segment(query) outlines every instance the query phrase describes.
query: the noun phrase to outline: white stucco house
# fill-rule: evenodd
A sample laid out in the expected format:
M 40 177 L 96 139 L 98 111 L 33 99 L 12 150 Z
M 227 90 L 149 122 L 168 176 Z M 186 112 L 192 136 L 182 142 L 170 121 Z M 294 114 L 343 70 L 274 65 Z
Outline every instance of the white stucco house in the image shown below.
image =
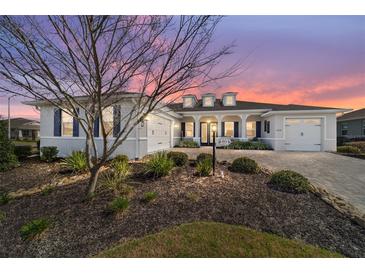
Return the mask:
M 163 109 L 150 114 L 145 121 L 137 126 L 115 153 L 128 155 L 129 159 L 140 158 L 147 154 L 168 149 L 178 144 L 182 139 L 191 139 L 202 145 L 212 145 L 212 129 L 216 128 L 218 141 L 221 137 L 242 140 L 256 138 L 270 145 L 274 150 L 315 151 L 336 151 L 336 114 L 348 111 L 344 109 L 288 104 L 287 105 L 241 101 L 236 99 L 236 93 L 232 92 L 223 93 L 222 98 L 218 98 L 212 93 L 206 93 L 199 99 L 194 95 L 184 95 L 181 103 L 174 103 Z M 61 157 L 69 155 L 73 150 L 83 150 L 85 143 L 85 134 L 72 118 L 47 102 L 28 102 L 27 105 L 36 105 L 40 110 L 40 146 L 57 146 Z M 113 106 L 114 110 L 109 113 L 127 112 L 133 102 L 133 95 L 127 94 L 120 104 Z M 121 126 L 119 119 L 120 115 L 109 115 L 105 120 L 116 130 L 120 130 Z M 95 136 L 97 144 L 101 147 L 102 141 L 98 135 L 99 125 L 95 125 Z

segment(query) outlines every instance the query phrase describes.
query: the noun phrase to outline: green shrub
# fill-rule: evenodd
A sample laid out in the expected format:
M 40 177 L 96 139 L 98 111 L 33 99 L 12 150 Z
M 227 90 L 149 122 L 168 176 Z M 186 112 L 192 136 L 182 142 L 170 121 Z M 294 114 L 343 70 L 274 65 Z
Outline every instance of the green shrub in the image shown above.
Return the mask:
M 208 160 L 212 162 L 213 162 L 213 156 L 212 154 L 204 153 L 200 153 L 197 157 L 197 162 L 202 162 L 200 161 Z
M 191 148 L 198 148 L 199 146 L 200 145 L 196 142 L 192 140 L 181 140 L 178 146 L 178 147 Z
M 157 193 L 155 192 L 146 192 L 145 194 L 144 192 L 143 201 L 146 203 L 148 203 L 156 199 L 157 197 Z
M 289 170 L 283 170 L 273 174 L 270 181 L 270 184 L 277 189 L 281 191 L 292 193 L 304 193 L 308 192 L 310 188 L 310 184 L 307 178 L 296 172 Z
M 39 218 L 41 219 L 37 219 L 33 220 L 26 224 L 21 227 L 20 232 L 21 238 L 24 240 L 28 240 L 32 239 L 38 235 L 39 235 L 48 228 L 50 227 L 51 223 L 48 219 L 44 218 Z
M 234 140 L 234 141 L 226 147 L 229 149 L 248 150 L 270 150 L 270 147 L 266 144 L 261 142 L 247 141 Z
M 239 158 L 238 158 L 233 161 L 231 166 L 229 167 L 230 171 L 236 172 L 243 173 L 253 174 L 258 172 L 259 171 L 259 167 L 257 163 L 252 159 L 245 157 L 241 157 Z
M 53 146 L 50 146 L 46 147 L 42 147 L 41 150 L 41 159 L 47 162 L 51 162 L 55 160 L 57 157 L 59 151 L 58 151 L 57 147 Z
M 23 145 L 21 146 L 15 146 L 14 148 L 14 152 L 17 157 L 22 160 L 27 158 L 28 157 L 32 155 L 32 146 L 30 145 Z
M 4 212 L 0 210 L 0 224 L 6 217 L 6 216 L 5 212 Z
M 167 156 L 174 162 L 175 166 L 185 166 L 188 161 L 188 155 L 186 153 L 180 152 L 172 151 L 168 153 Z
M 15 154 L 14 153 L 14 146 L 10 140 L 8 139 L 6 127 L 5 122 L 1 121 L 0 122 L 0 171 L 5 171 L 15 167 L 19 165 L 19 163 Z
M 61 164 L 62 166 L 72 170 L 72 171 L 77 172 L 82 172 L 86 170 L 87 170 L 88 166 L 87 165 L 87 160 L 86 153 L 82 151 L 73 151 L 71 155 L 68 157 L 64 159 L 63 159 Z
M 0 192 L 0 205 L 4 205 L 8 203 L 11 199 L 11 198 L 7 192 Z
M 126 198 L 121 196 L 114 199 L 109 205 L 109 210 L 115 213 L 118 212 L 126 210 L 129 206 L 129 200 Z
M 337 152 L 344 153 L 357 154 L 361 153 L 360 149 L 357 147 L 347 145 L 345 146 L 340 146 L 337 148 Z
M 128 162 L 129 160 L 128 156 L 123 154 L 121 154 L 117 155 L 116 157 L 114 157 L 113 161 L 116 162 Z
M 353 147 L 357 147 L 362 153 L 365 153 L 365 141 L 358 141 L 354 142 L 351 142 L 347 144 L 351 146 Z
M 158 152 L 155 154 L 153 154 L 151 158 L 147 161 L 145 171 L 146 174 L 149 174 L 156 178 L 161 177 L 168 175 L 171 170 L 172 169 L 174 164 L 172 160 L 167 156 L 166 152 Z
M 118 180 L 125 181 L 129 174 L 130 170 L 129 162 L 128 161 L 128 157 L 125 155 L 119 155 L 113 159 L 111 163 L 111 168 L 113 169 L 114 173 Z
M 196 167 L 197 174 L 200 176 L 209 176 L 212 170 L 212 160 L 208 158 L 205 158 L 205 159 L 198 161 Z

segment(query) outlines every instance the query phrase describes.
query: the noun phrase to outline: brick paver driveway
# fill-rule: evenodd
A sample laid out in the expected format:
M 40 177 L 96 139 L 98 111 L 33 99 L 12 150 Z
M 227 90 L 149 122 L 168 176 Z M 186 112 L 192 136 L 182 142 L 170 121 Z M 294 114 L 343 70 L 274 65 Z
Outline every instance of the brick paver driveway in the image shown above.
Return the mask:
M 256 160 L 262 166 L 273 171 L 284 169 L 288 169 L 296 171 L 307 177 L 312 183 L 325 189 L 329 192 L 344 199 L 349 202 L 363 213 L 365 213 L 365 160 L 358 159 L 325 152 L 296 152 L 274 151 L 235 150 L 217 149 L 217 159 L 221 161 L 225 160 L 230 162 L 239 157 L 246 156 Z M 212 153 L 212 147 L 202 147 L 197 149 L 191 148 L 175 148 L 172 150 L 182 151 L 188 154 L 190 158 L 195 159 L 198 154 L 202 152 Z

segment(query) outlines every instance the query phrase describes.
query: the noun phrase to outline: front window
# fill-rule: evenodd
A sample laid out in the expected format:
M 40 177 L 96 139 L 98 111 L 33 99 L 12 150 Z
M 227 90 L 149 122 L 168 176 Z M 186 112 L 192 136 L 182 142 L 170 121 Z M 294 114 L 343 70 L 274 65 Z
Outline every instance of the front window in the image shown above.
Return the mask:
M 233 96 L 226 96 L 225 99 L 225 105 L 228 106 L 233 106 L 234 104 L 234 100 Z
M 227 137 L 234 137 L 234 122 L 225 122 L 224 127 L 224 136 Z
M 193 98 L 189 97 L 185 98 L 184 99 L 184 107 L 193 107 Z
M 113 107 L 108 107 L 103 110 L 103 123 L 105 130 L 107 136 L 111 136 L 113 133 Z
M 63 111 L 62 112 L 62 118 L 61 116 L 62 122 L 62 136 L 73 136 L 73 117 L 67 113 Z
M 347 123 L 343 123 L 341 126 L 341 135 L 345 136 L 348 135 L 348 124 Z
M 189 122 L 185 123 L 185 137 L 194 137 L 194 123 L 192 122 Z
M 203 100 L 203 106 L 207 106 L 209 107 L 213 106 L 213 97 L 204 97 Z
M 253 122 L 247 122 L 246 125 L 246 133 L 248 138 L 250 139 L 256 137 L 256 123 L 255 121 Z

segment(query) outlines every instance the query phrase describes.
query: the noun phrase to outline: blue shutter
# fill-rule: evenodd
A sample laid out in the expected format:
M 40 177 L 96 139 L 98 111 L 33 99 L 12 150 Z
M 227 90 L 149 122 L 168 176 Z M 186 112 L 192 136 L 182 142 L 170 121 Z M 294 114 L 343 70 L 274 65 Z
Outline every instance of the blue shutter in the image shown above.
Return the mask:
M 121 129 L 121 107 L 120 105 L 117 105 L 113 106 L 113 136 L 116 137 L 119 133 Z
M 256 137 L 259 138 L 261 137 L 261 121 L 256 121 Z
M 222 122 L 221 125 L 221 136 L 224 137 L 225 137 L 225 122 Z
M 94 124 L 94 137 L 99 137 L 99 117 L 97 117 L 99 116 L 95 117 Z
M 239 129 L 239 123 L 238 122 L 234 122 L 234 137 L 237 138 L 239 134 L 238 135 Z
M 54 111 L 54 136 L 61 136 L 61 109 L 57 108 L 55 108 Z
M 73 137 L 79 137 L 79 122 L 74 116 L 73 119 Z M 78 116 L 79 114 L 79 108 L 76 109 Z
M 180 137 L 185 137 L 185 122 L 181 122 L 181 132 L 182 136 Z
M 193 137 L 196 137 L 195 126 L 195 122 L 193 122 Z

